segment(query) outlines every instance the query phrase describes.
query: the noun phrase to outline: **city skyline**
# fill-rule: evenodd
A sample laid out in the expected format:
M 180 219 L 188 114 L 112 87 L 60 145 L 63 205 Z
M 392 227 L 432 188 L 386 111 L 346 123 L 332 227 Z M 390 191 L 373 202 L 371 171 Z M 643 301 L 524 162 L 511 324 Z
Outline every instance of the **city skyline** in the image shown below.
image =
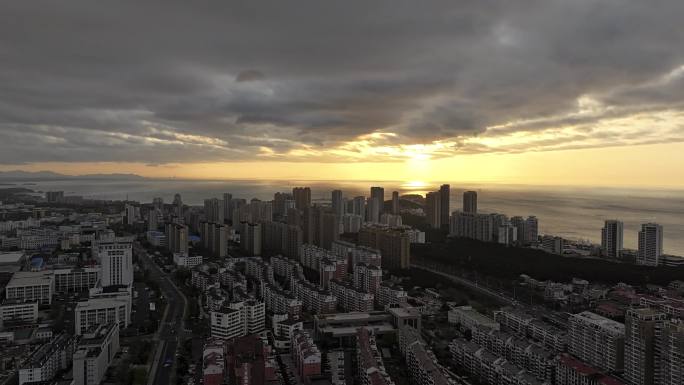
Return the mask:
M 684 27 L 684 1 L 593 0 L 429 1 L 394 0 L 327 2 L 120 0 L 112 2 L 23 0 L 0 3 L 0 385 L 684 385 Z

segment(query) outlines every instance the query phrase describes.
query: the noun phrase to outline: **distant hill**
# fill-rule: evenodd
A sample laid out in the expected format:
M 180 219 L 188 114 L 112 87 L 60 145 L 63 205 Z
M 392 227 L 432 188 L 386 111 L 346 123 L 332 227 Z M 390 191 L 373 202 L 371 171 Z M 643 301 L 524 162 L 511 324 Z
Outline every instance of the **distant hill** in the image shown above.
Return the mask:
M 0 171 L 0 180 L 6 181 L 11 180 L 19 181 L 40 180 L 80 179 L 95 179 L 118 180 L 144 179 L 144 177 L 134 174 L 98 174 L 72 175 L 61 174 L 49 171 L 38 171 L 34 172 L 18 170 L 14 170 L 10 171 Z

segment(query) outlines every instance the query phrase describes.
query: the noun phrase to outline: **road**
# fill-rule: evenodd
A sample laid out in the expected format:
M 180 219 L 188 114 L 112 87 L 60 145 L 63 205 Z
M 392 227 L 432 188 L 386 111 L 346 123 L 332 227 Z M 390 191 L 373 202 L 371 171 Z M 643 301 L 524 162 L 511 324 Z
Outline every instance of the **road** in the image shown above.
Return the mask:
M 141 264 L 150 271 L 150 278 L 158 284 L 167 302 L 167 307 L 156 334 L 155 338 L 160 344 L 154 358 L 148 378 L 148 385 L 170 385 L 174 375 L 178 345 L 187 338 L 184 325 L 185 313 L 188 301 L 167 275 L 151 259 L 148 254 L 143 248 L 136 244 L 136 253 Z
M 447 273 L 440 269 L 439 264 L 431 264 L 427 262 L 424 264 L 420 264 L 411 263 L 411 268 L 427 271 L 449 279 L 463 286 L 471 289 L 496 300 L 509 305 L 514 305 L 518 303 L 514 299 L 499 292 L 490 289 L 477 283 L 461 277 Z

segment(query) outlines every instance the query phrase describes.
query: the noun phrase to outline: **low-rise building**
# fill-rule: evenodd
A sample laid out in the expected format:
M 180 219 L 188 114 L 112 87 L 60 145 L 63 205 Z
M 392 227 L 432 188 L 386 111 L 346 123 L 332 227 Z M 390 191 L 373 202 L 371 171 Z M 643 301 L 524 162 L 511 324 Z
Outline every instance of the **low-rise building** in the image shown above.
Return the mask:
M 101 268 L 98 266 L 94 267 L 54 269 L 55 292 L 60 293 L 76 293 L 86 291 L 97 286 L 101 275 Z
M 451 324 L 455 324 L 460 325 L 461 331 L 472 330 L 474 326 L 487 326 L 493 329 L 499 330 L 499 323 L 488 317 L 480 313 L 471 306 L 460 306 L 458 307 L 452 307 L 448 312 L 448 322 Z
M 14 322 L 21 323 L 36 323 L 38 316 L 38 301 L 27 301 L 16 299 L 6 299 L 0 306 L 0 325 Z
M 91 298 L 83 301 L 77 302 L 74 308 L 75 330 L 75 335 L 81 335 L 100 325 L 112 323 L 118 324 L 121 329 L 128 327 L 130 323 L 131 300 L 130 297 L 122 296 L 120 297 L 113 297 Z
M 391 305 L 401 305 L 406 303 L 408 299 L 408 295 L 406 291 L 400 286 L 394 285 L 388 282 L 383 282 L 379 287 L 376 295 L 376 299 L 379 306 L 384 307 Z
M 198 265 L 201 265 L 203 260 L 202 256 L 190 256 L 185 254 L 179 253 L 173 253 L 173 261 L 176 266 L 182 267 L 191 268 Z
M 41 304 L 51 304 L 52 298 L 55 291 L 55 287 L 54 274 L 50 271 L 25 272 L 21 271 L 13 274 L 5 289 L 7 299 L 16 299 L 24 301 L 37 301 Z

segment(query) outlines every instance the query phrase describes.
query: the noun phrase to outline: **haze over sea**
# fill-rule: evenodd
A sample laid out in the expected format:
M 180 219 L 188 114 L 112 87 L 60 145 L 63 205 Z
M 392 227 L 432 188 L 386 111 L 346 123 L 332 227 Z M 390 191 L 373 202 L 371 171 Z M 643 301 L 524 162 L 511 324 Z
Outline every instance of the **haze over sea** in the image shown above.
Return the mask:
M 641 223 L 656 222 L 664 226 L 664 249 L 667 254 L 684 255 L 684 190 L 658 190 L 623 188 L 560 187 L 486 184 L 465 184 L 451 182 L 451 210 L 460 210 L 462 192 L 466 190 L 478 190 L 478 209 L 482 212 L 496 212 L 508 215 L 537 216 L 540 224 L 540 234 L 553 234 L 576 240 L 589 240 L 596 243 L 600 243 L 600 230 L 605 219 L 619 219 L 624 221 L 624 238 L 625 248 L 637 248 L 637 233 Z M 398 190 L 402 194 L 420 194 L 437 189 L 440 185 L 417 182 L 331 181 L 235 180 L 209 181 L 199 180 L 161 180 L 151 179 L 129 180 L 65 180 L 30 181 L 33 185 L 24 186 L 39 191 L 62 190 L 69 195 L 80 195 L 91 198 L 119 200 L 128 199 L 145 203 L 151 202 L 154 197 L 162 197 L 166 203 L 171 203 L 175 193 L 180 193 L 185 204 L 200 206 L 205 198 L 221 197 L 224 192 L 230 192 L 237 198 L 271 200 L 275 191 L 291 191 L 292 186 L 311 186 L 313 200 L 330 200 L 330 190 L 341 189 L 347 197 L 369 194 L 369 186 L 384 186 L 387 200 L 391 195 L 391 191 Z

